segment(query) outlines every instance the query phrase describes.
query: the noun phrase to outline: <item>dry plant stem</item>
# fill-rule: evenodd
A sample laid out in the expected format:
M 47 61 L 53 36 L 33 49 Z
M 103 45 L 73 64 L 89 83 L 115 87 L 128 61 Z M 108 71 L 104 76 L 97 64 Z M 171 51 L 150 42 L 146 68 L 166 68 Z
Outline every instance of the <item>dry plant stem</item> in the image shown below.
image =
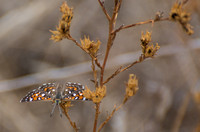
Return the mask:
M 119 27 L 119 28 L 112 32 L 113 36 L 114 36 L 113 39 L 115 38 L 117 32 L 118 32 L 124 29 L 130 28 L 135 26 L 144 24 L 153 23 L 158 21 L 162 21 L 169 20 L 169 18 L 163 18 L 161 19 L 155 20 L 151 19 L 146 21 L 133 24 L 125 26 L 123 25 Z M 108 82 L 114 77 L 120 73 L 126 70 L 134 65 L 143 61 L 143 60 L 141 61 L 136 61 L 126 67 L 122 69 L 122 67 L 118 68 L 111 76 L 106 79 L 107 80 L 102 83 L 105 84 Z M 109 50 L 111 49 L 106 48 Z M 106 57 L 105 59 L 107 59 Z M 109 51 L 108 52 L 109 54 Z M 104 68 L 104 65 L 103 66 Z
M 97 72 L 95 68 L 94 59 L 92 57 L 92 67 L 94 79 L 95 87 L 98 87 L 97 76 Z
M 109 21 L 110 21 L 111 18 L 110 17 L 104 6 L 104 4 L 105 3 L 101 2 L 101 0 L 98 0 L 99 3 L 104 13 Z
M 67 110 L 66 109 L 64 105 L 60 105 L 63 110 L 65 115 L 69 121 L 71 126 L 73 127 L 76 132 L 78 132 L 79 129 L 77 128 L 76 123 L 72 121 L 69 115 Z
M 115 7 L 113 11 L 112 17 L 109 22 L 109 34 L 107 44 L 106 52 L 103 63 L 100 76 L 100 85 L 103 86 L 103 77 L 106 64 L 110 50 L 111 47 L 115 38 L 116 34 L 112 34 L 112 33 L 114 30 L 116 21 L 118 14 L 118 12 L 120 8 L 122 1 L 123 0 L 118 1 L 120 2 L 115 2 Z
M 68 36 L 70 37 L 66 38 L 72 41 L 85 52 L 90 55 L 90 56 L 95 62 L 97 66 L 101 69 L 102 69 L 102 68 L 97 58 L 91 54 L 81 46 L 82 45 L 77 42 L 79 41 L 77 41 L 70 35 Z
M 115 27 L 116 21 L 118 14 L 118 12 L 120 8 L 122 1 L 123 0 L 117 1 L 119 0 L 115 0 L 115 7 L 113 11 L 112 18 L 108 17 L 110 18 L 107 17 L 109 21 L 109 33 L 108 38 L 106 51 L 103 63 L 101 68 L 100 79 L 100 84 L 101 88 L 103 86 L 103 82 L 104 72 L 106 64 L 110 50 L 111 47 L 115 38 L 116 34 L 113 35 L 112 32 L 113 32 Z M 94 125 L 93 132 L 96 132 L 97 124 L 99 113 L 100 103 L 96 103 L 96 109 L 95 120 Z M 103 7 L 102 4 L 102 3 L 103 2 L 99 1 L 101 7 Z M 107 13 L 107 12 L 105 13 L 105 8 L 102 8 L 105 14 L 108 14 Z
M 98 130 L 98 132 L 102 131 L 101 130 L 108 122 L 113 116 L 115 113 L 117 111 L 126 103 L 129 98 L 130 97 L 126 97 L 125 95 L 122 105 L 121 103 L 116 109 L 116 105 L 115 107 L 111 113 L 107 118 L 100 126 Z
M 120 73 L 128 69 L 136 64 L 141 62 L 145 60 L 147 58 L 142 59 L 144 60 L 138 61 L 140 60 L 135 61 L 122 69 L 122 66 L 119 66 L 121 67 L 117 69 L 111 76 L 106 79 L 107 80 L 102 83 L 105 84 L 107 83 L 113 78 Z
M 98 119 L 100 106 L 100 103 L 96 103 L 96 109 L 95 118 L 94 125 L 93 132 L 96 132 Z
M 160 21 L 164 21 L 169 20 L 168 16 L 167 18 L 163 18 L 156 20 L 152 19 L 142 22 L 137 23 L 124 26 L 124 25 L 121 26 L 112 33 L 115 34 L 120 31 L 124 29 L 130 28 L 136 26 L 145 24 L 152 23 Z

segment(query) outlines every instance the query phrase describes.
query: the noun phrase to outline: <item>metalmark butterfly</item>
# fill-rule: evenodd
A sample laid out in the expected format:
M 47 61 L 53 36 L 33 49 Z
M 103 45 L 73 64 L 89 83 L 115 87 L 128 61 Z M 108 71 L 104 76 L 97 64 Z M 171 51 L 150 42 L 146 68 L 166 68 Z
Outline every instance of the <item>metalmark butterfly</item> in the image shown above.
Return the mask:
M 24 98 L 22 98 L 20 102 L 24 102 L 41 101 L 52 101 L 54 104 L 52 111 L 50 115 L 51 116 L 52 116 L 56 106 L 58 106 L 60 114 L 60 116 L 62 116 L 62 112 L 60 107 L 59 105 L 62 101 L 66 101 L 83 100 L 88 100 L 83 95 L 83 91 L 85 90 L 84 86 L 79 83 L 74 83 L 68 82 L 63 86 L 58 84 L 52 83 L 46 83 L 36 89 L 35 89 L 27 94 Z

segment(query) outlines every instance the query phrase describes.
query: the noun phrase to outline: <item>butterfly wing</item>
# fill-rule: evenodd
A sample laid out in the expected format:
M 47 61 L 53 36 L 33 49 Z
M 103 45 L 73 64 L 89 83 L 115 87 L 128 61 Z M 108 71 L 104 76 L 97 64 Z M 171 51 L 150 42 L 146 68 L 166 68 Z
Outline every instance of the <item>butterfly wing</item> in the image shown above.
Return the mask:
M 85 87 L 79 83 L 75 83 L 67 82 L 64 88 L 62 93 L 63 95 L 62 99 L 67 101 L 82 100 L 88 100 L 83 96 L 83 92 L 85 89 Z
M 24 98 L 22 98 L 20 102 L 25 102 L 38 101 L 42 101 L 40 100 L 46 101 L 50 100 L 51 102 L 54 98 L 56 93 L 56 87 L 55 83 L 46 83 L 44 84 L 36 89 L 35 89 L 27 94 Z

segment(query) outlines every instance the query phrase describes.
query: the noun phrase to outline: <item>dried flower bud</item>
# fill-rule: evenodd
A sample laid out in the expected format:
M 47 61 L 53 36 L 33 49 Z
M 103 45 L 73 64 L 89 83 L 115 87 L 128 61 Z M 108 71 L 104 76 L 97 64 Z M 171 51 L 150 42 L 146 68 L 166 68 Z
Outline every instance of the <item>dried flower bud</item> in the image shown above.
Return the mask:
M 91 41 L 88 36 L 88 39 L 85 35 L 83 40 L 81 40 L 81 44 L 84 49 L 88 51 L 88 52 L 94 56 L 96 56 L 96 54 L 99 49 L 101 43 L 98 39 L 97 42 Z
M 145 46 L 144 47 L 151 41 L 151 32 L 146 31 L 146 33 L 145 35 L 142 31 L 141 40 L 140 38 L 141 42 L 141 46 Z
M 161 47 L 160 46 L 159 47 L 157 43 L 155 47 L 152 43 L 151 45 L 149 44 L 151 41 L 151 32 L 146 31 L 146 33 L 145 35 L 142 31 L 141 40 L 140 38 L 141 42 L 141 46 L 143 55 L 140 57 L 139 61 L 143 61 L 146 56 L 146 58 L 148 57 L 152 57 L 156 54 L 157 50 Z
M 150 46 L 148 45 L 145 51 L 144 56 L 147 57 L 152 57 L 157 54 L 155 53 L 159 50 L 157 49 L 160 49 L 160 46 L 158 44 L 157 42 L 155 47 L 153 44 Z
M 170 20 L 176 21 L 180 23 L 182 27 L 188 35 L 189 35 L 193 34 L 194 30 L 193 32 L 192 27 L 189 23 L 190 19 L 191 19 L 190 17 L 190 13 L 186 12 L 182 7 L 183 7 L 183 4 L 177 3 L 175 3 L 172 8 L 170 14 Z
M 134 74 L 130 74 L 129 77 L 128 83 L 126 89 L 126 97 L 130 97 L 135 95 L 139 88 L 138 87 L 138 80 L 137 80 L 135 75 Z
M 156 13 L 156 17 L 155 15 L 154 21 L 156 21 L 160 20 L 163 16 L 164 13 L 159 11 L 157 12 Z
M 69 38 L 70 34 L 70 29 L 71 21 L 73 17 L 73 8 L 69 8 L 69 7 L 66 2 L 65 2 L 61 5 L 60 10 L 63 14 L 58 26 L 56 29 L 57 29 L 57 31 L 53 31 L 51 30 L 49 31 L 53 33 L 52 37 L 51 35 L 51 40 L 53 40 L 57 42 L 58 41 L 62 40 L 64 38 Z
M 71 106 L 73 106 L 71 103 L 71 101 L 66 101 L 62 103 L 61 102 L 61 107 L 64 108 L 65 111 L 67 112 Z
M 102 101 L 101 100 L 105 97 L 106 93 L 106 86 L 104 85 L 105 86 L 96 88 L 96 91 L 92 92 L 91 90 L 86 87 L 86 89 L 83 93 L 83 94 L 87 99 L 91 99 L 94 103 L 98 103 Z
M 170 19 L 175 21 L 179 21 L 180 19 L 180 15 L 182 11 L 182 5 L 181 5 L 177 3 L 175 3 L 171 9 L 170 15 Z

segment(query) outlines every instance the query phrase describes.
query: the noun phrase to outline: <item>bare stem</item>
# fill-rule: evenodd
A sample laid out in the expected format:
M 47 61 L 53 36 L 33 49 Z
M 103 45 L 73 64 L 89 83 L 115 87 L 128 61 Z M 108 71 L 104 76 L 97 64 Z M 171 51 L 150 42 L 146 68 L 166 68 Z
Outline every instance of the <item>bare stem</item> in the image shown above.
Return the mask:
M 140 60 L 135 61 L 122 69 L 122 66 L 121 66 L 110 76 L 106 79 L 107 80 L 102 83 L 105 84 L 109 82 L 109 81 L 120 73 L 128 69 L 136 64 L 141 62 L 145 60 L 147 58 L 142 55 L 139 57 L 143 59 L 138 59 Z
M 109 21 L 110 21 L 111 18 L 110 17 L 107 11 L 104 6 L 104 2 L 101 2 L 101 0 L 98 0 L 99 3 L 104 13 Z
M 124 25 L 121 26 L 112 33 L 114 34 L 124 29 L 130 28 L 136 26 L 145 24 L 152 23 L 156 22 L 161 21 L 169 20 L 168 16 L 167 18 L 163 18 L 157 19 L 156 20 L 152 19 L 146 21 L 140 22 L 137 23 L 124 26 Z
M 94 79 L 95 87 L 98 87 L 97 74 L 97 72 L 95 68 L 94 59 L 92 57 L 92 68 Z
M 111 46 L 113 45 L 113 42 L 115 38 L 116 34 L 112 34 L 113 30 L 114 31 L 116 20 L 118 15 L 118 11 L 119 11 L 122 1 L 123 0 L 118 1 L 120 2 L 115 1 L 115 8 L 114 6 L 112 17 L 110 21 L 109 22 L 109 34 L 107 44 L 106 52 L 103 63 L 100 76 L 100 83 L 101 87 L 103 84 L 103 80 L 104 72 L 107 61 Z
M 121 103 L 118 107 L 114 106 L 114 108 L 110 115 L 108 116 L 106 120 L 102 123 L 101 124 L 98 130 L 98 132 L 102 131 L 101 130 L 108 122 L 113 116 L 115 113 L 117 111 L 126 103 L 129 98 L 130 97 L 125 96 L 123 101 L 122 104 Z
M 93 132 L 96 132 L 97 127 L 98 117 L 100 112 L 99 111 L 100 107 L 100 103 L 96 103 L 96 109 L 95 118 L 94 125 Z
M 71 126 L 74 128 L 75 132 L 78 132 L 79 129 L 77 128 L 76 123 L 72 121 L 68 113 L 68 107 L 67 109 L 64 105 L 60 105 L 63 110 L 65 115 L 69 121 Z

